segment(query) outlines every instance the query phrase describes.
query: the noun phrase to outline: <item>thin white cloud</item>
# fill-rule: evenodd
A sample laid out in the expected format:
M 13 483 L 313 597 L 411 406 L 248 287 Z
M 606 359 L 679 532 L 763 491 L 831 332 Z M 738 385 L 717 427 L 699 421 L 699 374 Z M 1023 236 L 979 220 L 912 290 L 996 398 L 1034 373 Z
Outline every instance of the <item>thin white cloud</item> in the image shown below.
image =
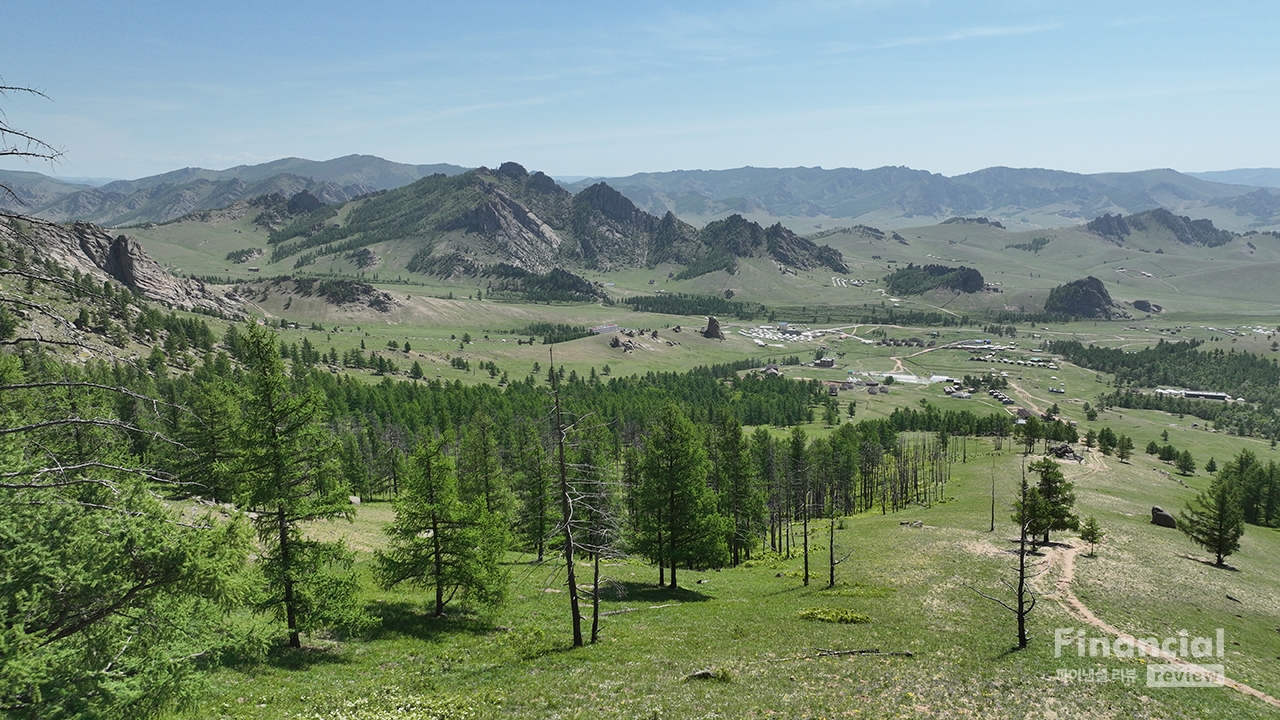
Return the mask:
M 1005 26 L 983 26 L 964 28 L 941 34 L 898 38 L 863 47 L 867 49 L 888 49 L 902 47 L 943 44 L 978 39 L 1020 36 L 1048 32 L 1062 28 L 1063 24 L 1052 24 Z

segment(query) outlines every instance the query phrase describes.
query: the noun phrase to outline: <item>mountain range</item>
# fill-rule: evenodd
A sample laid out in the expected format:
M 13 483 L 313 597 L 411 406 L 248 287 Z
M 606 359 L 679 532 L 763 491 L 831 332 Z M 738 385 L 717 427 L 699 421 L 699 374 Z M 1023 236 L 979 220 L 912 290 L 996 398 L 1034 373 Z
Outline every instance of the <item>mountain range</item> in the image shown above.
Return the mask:
M 892 228 L 924 225 L 954 216 L 982 215 L 998 219 L 1012 228 L 1063 227 L 1082 223 L 1105 214 L 1132 214 L 1158 208 L 1213 221 L 1218 227 L 1240 232 L 1280 227 L 1280 170 L 1263 168 L 1185 174 L 1169 169 L 1122 173 L 1081 174 L 1047 169 L 994 167 L 952 177 L 905 167 L 859 168 L 743 168 L 726 170 L 689 170 L 582 179 L 558 183 L 574 194 L 603 181 L 648 213 L 661 218 L 668 212 L 697 226 L 738 213 L 767 226 L 779 221 L 800 234 L 833 225 L 865 223 Z M 0 171 L 0 180 L 19 198 L 0 197 L 0 208 L 60 221 L 87 220 L 112 227 L 169 222 L 194 211 L 218 209 L 235 201 L 275 193 L 290 197 L 303 189 L 329 204 L 403 186 L 432 175 L 458 176 L 467 168 L 449 164 L 409 165 L 365 155 L 352 155 L 321 162 L 292 158 L 219 170 L 188 168 L 140 179 L 115 181 L 96 187 L 31 172 Z
M 480 274 L 504 265 L 529 273 L 544 274 L 559 266 L 600 270 L 653 266 L 665 262 L 687 266 L 682 273 L 689 278 L 718 270 L 733 270 L 742 258 L 770 258 L 780 266 L 806 270 L 821 267 L 848 272 L 840 253 L 826 246 L 821 247 L 777 223 L 767 228 L 735 214 L 699 229 L 680 220 L 670 210 L 659 217 L 642 210 L 606 183 L 594 183 L 572 194 L 542 172 L 530 173 L 518 163 L 508 162 L 492 170 L 484 167 L 453 176 L 433 175 L 406 186 L 337 207 L 330 204 L 296 216 L 290 223 L 271 232 L 271 263 L 296 257 L 294 268 L 303 269 L 321 259 L 339 257 L 359 262 L 377 262 L 400 247 L 408 257 L 405 270 L 439 276 Z
M 803 219 L 848 219 L 891 227 L 919 226 L 954 216 L 981 215 L 999 219 L 1012 227 L 1062 227 L 1078 224 L 1107 213 L 1129 214 L 1160 208 L 1212 219 L 1220 226 L 1240 231 L 1280 226 L 1280 190 L 1242 182 L 1232 184 L 1207 180 L 1167 169 L 1125 173 L 1080 174 L 1054 170 L 995 167 L 952 177 L 904 167 L 887 167 L 869 170 L 846 168 L 749 168 L 642 173 L 619 178 L 592 178 L 566 185 L 571 189 L 603 180 L 633 200 L 640 207 L 654 214 L 670 211 L 689 220 L 739 213 L 793 219 L 792 227 L 804 227 Z
M 37 173 L 0 171 L 0 181 L 14 192 L 18 200 L 0 193 L 0 210 L 19 212 L 60 222 L 80 220 L 111 226 L 169 222 L 195 211 L 219 209 L 239 200 L 277 193 L 290 197 L 305 189 L 325 203 L 344 202 L 358 196 L 400 187 L 433 174 L 454 175 L 466 169 L 449 164 L 413 165 L 397 163 L 366 155 L 352 155 L 321 162 L 290 157 L 258 165 L 243 165 L 217 171 L 198 168 L 187 168 L 135 180 L 118 180 L 96 187 L 66 182 Z

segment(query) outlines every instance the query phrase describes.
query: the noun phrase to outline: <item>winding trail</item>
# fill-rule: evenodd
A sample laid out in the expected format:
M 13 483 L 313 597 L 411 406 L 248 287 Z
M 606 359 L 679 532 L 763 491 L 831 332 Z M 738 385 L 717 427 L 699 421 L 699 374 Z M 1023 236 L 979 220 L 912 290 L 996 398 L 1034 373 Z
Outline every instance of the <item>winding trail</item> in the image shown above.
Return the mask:
M 1064 549 L 1057 549 L 1051 559 L 1051 565 L 1060 565 L 1061 573 L 1055 583 L 1054 591 L 1049 597 L 1056 600 L 1068 613 L 1079 621 L 1109 634 L 1136 644 L 1139 640 L 1131 635 L 1122 631 L 1103 620 L 1079 600 L 1072 590 L 1071 585 L 1074 580 L 1075 558 L 1082 548 L 1070 545 Z M 1241 682 L 1223 676 L 1226 686 L 1252 697 L 1256 698 L 1269 705 L 1280 708 L 1280 701 L 1270 695 Z M 1153 648 L 1152 654 L 1165 662 L 1195 672 L 1207 675 L 1211 674 L 1206 668 L 1174 654 Z

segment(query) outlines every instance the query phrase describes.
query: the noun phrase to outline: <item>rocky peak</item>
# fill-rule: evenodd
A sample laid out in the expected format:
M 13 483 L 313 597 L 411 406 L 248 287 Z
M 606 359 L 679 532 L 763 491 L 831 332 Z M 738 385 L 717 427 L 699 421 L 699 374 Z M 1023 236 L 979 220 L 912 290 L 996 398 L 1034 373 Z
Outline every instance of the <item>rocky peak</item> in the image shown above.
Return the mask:
M 599 212 L 606 217 L 620 223 L 643 226 L 643 230 L 651 232 L 656 228 L 656 218 L 641 210 L 630 200 L 603 181 L 583 190 L 575 197 L 575 201 Z
M 518 163 L 509 161 L 501 164 L 493 174 L 500 177 L 505 177 L 517 180 L 522 180 L 530 175 L 526 169 Z

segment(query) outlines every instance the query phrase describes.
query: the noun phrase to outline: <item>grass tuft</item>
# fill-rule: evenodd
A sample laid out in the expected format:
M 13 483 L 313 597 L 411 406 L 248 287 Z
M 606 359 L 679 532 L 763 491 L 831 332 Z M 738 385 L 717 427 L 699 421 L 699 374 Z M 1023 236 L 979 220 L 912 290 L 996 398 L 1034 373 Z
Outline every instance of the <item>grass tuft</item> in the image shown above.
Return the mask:
M 861 624 L 870 622 L 871 618 L 867 615 L 843 608 L 825 607 L 809 607 L 799 611 L 799 616 L 804 619 L 843 624 Z

